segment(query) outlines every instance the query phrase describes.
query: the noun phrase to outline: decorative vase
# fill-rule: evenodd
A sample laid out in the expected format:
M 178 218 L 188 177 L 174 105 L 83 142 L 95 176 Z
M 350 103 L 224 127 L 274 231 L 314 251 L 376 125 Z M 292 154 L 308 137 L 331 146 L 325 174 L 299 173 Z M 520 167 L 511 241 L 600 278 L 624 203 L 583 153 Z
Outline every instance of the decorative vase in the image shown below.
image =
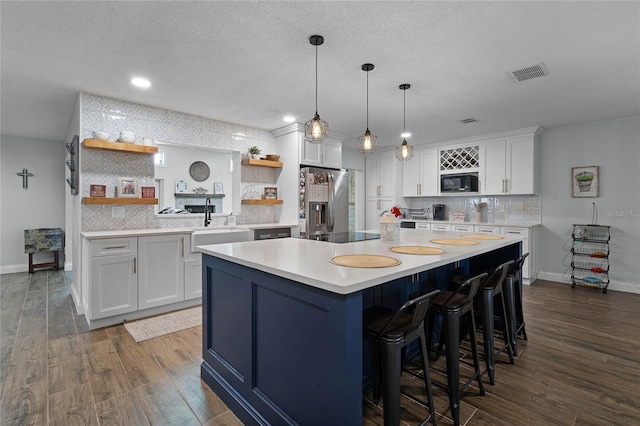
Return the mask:
M 380 237 L 382 241 L 389 242 L 398 242 L 400 233 L 400 223 L 394 215 L 390 213 L 385 213 L 385 214 L 380 222 Z
M 259 159 L 259 154 L 250 154 L 250 157 L 253 159 Z
M 482 213 L 481 211 L 477 211 L 476 214 L 476 222 L 478 223 L 482 223 Z

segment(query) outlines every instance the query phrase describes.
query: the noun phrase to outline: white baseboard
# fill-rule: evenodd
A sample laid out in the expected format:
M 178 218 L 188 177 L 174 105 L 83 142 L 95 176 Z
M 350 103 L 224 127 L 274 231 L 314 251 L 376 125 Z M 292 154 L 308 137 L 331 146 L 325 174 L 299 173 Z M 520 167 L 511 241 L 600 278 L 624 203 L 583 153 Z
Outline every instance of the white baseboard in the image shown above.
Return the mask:
M 13 273 L 28 272 L 28 262 L 23 264 L 4 265 L 0 266 L 0 274 L 8 274 Z M 67 269 L 67 264 L 65 261 L 64 266 L 64 271 L 71 271 L 72 266 L 70 262 L 68 263 L 70 269 Z M 36 273 L 39 269 L 36 269 Z
M 611 281 L 608 286 L 608 290 L 620 291 L 629 293 L 640 294 L 640 284 L 626 283 L 621 282 Z M 570 275 L 561 274 L 545 272 L 540 271 L 538 274 L 539 279 L 564 283 L 571 284 L 571 279 Z
M 64 271 L 67 272 L 71 272 L 73 271 L 72 267 L 73 268 L 72 262 L 69 262 L 65 261 L 64 264 Z

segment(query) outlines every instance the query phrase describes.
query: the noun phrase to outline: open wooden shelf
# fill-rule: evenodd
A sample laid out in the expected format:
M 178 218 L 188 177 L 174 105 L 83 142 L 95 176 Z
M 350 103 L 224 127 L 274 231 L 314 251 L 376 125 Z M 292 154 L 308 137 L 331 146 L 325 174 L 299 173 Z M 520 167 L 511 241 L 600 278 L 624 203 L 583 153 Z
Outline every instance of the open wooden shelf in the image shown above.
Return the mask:
M 242 199 L 240 204 L 251 205 L 281 205 L 283 204 L 283 200 L 279 199 Z
M 93 204 L 104 205 L 108 204 L 123 205 L 131 205 L 135 204 L 140 205 L 153 205 L 158 204 L 158 198 L 127 198 L 95 197 L 83 197 L 82 201 L 84 205 L 85 204 Z
M 277 168 L 281 168 L 283 167 L 283 163 L 278 161 L 262 160 L 258 159 L 245 159 L 241 161 L 243 165 L 258 166 L 270 167 Z
M 108 150 L 144 154 L 154 154 L 158 152 L 158 148 L 155 146 L 147 146 L 130 143 L 113 142 L 96 139 L 84 139 L 82 144 L 84 148 L 91 149 Z

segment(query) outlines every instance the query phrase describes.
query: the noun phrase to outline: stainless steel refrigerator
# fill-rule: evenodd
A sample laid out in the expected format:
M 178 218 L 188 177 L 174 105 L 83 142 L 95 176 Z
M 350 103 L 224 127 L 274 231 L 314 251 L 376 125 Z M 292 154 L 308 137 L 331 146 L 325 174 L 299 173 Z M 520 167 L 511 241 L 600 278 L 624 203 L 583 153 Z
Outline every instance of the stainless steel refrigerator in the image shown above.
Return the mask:
M 336 170 L 310 167 L 300 169 L 300 176 L 299 187 L 300 191 L 299 210 L 300 231 L 304 232 L 306 236 L 313 235 L 349 231 L 348 216 L 349 189 L 348 174 L 347 170 Z

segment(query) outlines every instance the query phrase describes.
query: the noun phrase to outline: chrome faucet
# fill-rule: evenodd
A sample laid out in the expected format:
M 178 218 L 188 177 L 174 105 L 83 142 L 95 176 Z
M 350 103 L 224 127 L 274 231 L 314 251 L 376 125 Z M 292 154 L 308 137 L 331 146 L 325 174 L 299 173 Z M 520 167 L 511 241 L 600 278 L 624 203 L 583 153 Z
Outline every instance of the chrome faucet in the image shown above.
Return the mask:
M 211 222 L 211 201 L 209 197 L 207 197 L 206 200 L 205 205 L 205 209 L 204 226 L 207 227 Z

